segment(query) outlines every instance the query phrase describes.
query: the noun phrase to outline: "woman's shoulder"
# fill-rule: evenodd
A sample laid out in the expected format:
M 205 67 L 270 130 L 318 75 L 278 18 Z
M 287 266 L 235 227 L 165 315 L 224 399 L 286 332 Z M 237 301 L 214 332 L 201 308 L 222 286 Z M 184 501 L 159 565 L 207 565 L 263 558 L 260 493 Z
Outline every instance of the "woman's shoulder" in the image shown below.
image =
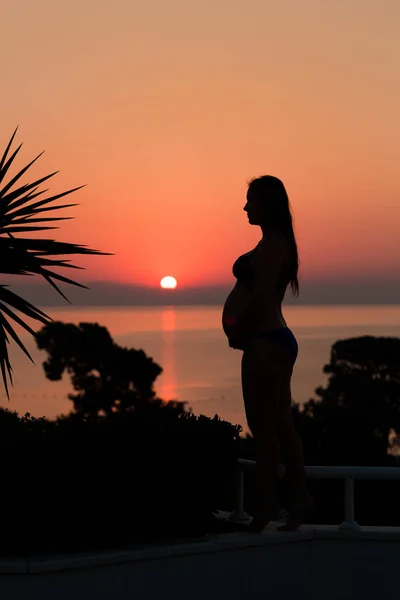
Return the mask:
M 263 237 L 259 243 L 259 247 L 262 252 L 272 252 L 270 251 L 281 253 L 286 253 L 289 248 L 289 244 L 286 238 L 279 234 L 272 233 Z
M 253 264 L 255 268 L 264 269 L 266 263 L 274 262 L 275 268 L 281 269 L 288 266 L 290 259 L 290 251 L 288 242 L 284 237 L 277 234 L 272 234 L 264 237 L 260 242 L 256 253 L 255 251 Z

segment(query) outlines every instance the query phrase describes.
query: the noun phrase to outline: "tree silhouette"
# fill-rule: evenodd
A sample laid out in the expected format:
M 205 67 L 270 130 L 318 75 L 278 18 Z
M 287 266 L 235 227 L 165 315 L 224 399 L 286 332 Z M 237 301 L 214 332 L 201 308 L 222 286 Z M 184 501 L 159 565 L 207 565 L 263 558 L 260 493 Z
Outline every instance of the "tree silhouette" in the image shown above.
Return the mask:
M 52 279 L 87 289 L 85 286 L 52 271 L 48 267 L 81 268 L 68 263 L 68 260 L 57 260 L 48 257 L 53 256 L 76 254 L 107 254 L 75 244 L 60 242 L 48 239 L 15 238 L 13 234 L 18 233 L 58 229 L 42 225 L 51 221 L 61 221 L 72 217 L 42 217 L 42 213 L 74 206 L 77 204 L 68 204 L 53 206 L 47 206 L 58 199 L 80 189 L 82 186 L 33 202 L 31 201 L 44 193 L 48 190 L 37 191 L 42 183 L 57 173 L 52 173 L 28 184 L 19 185 L 21 177 L 41 155 L 40 154 L 23 168 L 0 189 L 0 274 L 23 275 L 39 274 L 69 302 Z M 16 342 L 32 362 L 35 362 L 7 319 L 6 315 L 33 335 L 36 333 L 11 309 L 15 309 L 27 316 L 45 324 L 52 320 L 49 316 L 23 298 L 12 292 L 4 285 L 0 285 L 0 369 L 7 396 L 9 398 L 7 375 L 12 386 L 12 369 L 9 359 L 7 344 L 9 343 L 8 334 Z M 17 129 L 16 128 L 0 160 L 0 185 L 1 185 L 20 149 L 22 144 L 8 157 Z M 12 189 L 16 183 L 16 188 Z
M 400 431 L 400 338 L 363 336 L 338 341 L 332 346 L 330 363 L 324 366 L 323 372 L 330 374 L 327 386 L 315 389 L 319 400 L 312 399 L 304 405 L 304 411 L 300 410 L 298 405 L 293 408 L 294 420 L 304 442 L 308 463 L 374 465 L 387 463 L 389 449 L 398 443 Z M 390 442 L 390 433 L 395 435 L 394 441 Z
M 144 413 L 164 406 L 163 402 L 156 397 L 153 387 L 155 381 L 163 369 L 141 350 L 124 348 L 114 342 L 106 328 L 96 323 L 81 323 L 77 326 L 69 323 L 53 322 L 44 326 L 35 336 L 38 348 L 46 351 L 49 355 L 43 366 L 47 378 L 53 381 L 60 380 L 65 370 L 70 375 L 73 387 L 78 393 L 67 396 L 73 401 L 75 412 L 84 417 L 93 417 L 134 411 Z M 183 413 L 185 403 L 173 402 L 168 405 L 169 410 L 179 413 Z

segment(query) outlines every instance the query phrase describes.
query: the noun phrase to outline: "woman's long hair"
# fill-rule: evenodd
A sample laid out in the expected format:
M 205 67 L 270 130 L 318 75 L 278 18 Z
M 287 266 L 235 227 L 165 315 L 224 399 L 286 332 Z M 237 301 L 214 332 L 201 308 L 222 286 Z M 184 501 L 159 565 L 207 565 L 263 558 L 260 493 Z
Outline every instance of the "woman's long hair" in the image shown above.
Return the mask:
M 291 210 L 288 196 L 284 185 L 282 181 L 274 176 L 266 175 L 252 179 L 249 183 L 249 188 L 257 199 L 262 202 L 265 209 L 266 218 L 270 227 L 283 237 L 285 238 L 289 245 L 290 253 L 289 281 L 291 286 L 293 296 L 299 296 L 299 284 L 298 279 L 299 261 L 297 245 L 294 232 Z

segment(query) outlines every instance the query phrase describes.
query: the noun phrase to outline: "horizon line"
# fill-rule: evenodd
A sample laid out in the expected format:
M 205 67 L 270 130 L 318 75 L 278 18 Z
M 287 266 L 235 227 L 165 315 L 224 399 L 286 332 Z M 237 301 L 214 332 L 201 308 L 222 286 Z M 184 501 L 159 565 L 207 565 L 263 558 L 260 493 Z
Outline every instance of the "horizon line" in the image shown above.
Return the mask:
M 51 286 L 45 281 L 28 282 L 19 280 L 5 284 L 16 293 L 27 298 L 30 303 L 40 306 L 68 306 L 72 304 L 79 306 L 156 306 L 174 305 L 205 306 L 223 305 L 227 296 L 233 285 L 224 283 L 183 288 L 178 287 L 173 290 L 128 283 L 111 282 L 102 280 L 79 282 L 83 287 L 65 284 L 59 287 L 70 302 L 68 302 Z M 298 298 L 292 296 L 289 286 L 284 299 L 284 305 L 389 305 L 396 306 L 400 304 L 400 281 L 381 282 L 361 281 L 342 281 L 338 282 L 313 280 L 300 285 L 300 294 Z

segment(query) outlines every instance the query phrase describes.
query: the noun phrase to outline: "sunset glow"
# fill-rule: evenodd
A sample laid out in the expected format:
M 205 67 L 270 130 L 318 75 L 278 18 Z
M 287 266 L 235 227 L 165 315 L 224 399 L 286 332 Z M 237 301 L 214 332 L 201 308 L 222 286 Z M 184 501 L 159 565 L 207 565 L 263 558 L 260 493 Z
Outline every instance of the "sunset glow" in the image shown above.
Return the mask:
M 149 3 L 118 0 L 98 4 L 98 0 L 59 2 L 22 0 L 3 6 L 0 28 L 3 57 L 12 52 L 13 62 L 2 73 L 3 98 L 0 119 L 0 145 L 3 150 L 17 124 L 19 128 L 14 145 L 24 143 L 16 164 L 21 167 L 45 150 L 29 172 L 39 177 L 60 170 L 47 186 L 52 194 L 86 184 L 68 200 L 80 205 L 53 215 L 76 217 L 47 234 L 54 239 L 79 243 L 114 255 L 79 258 L 79 281 L 110 281 L 159 288 L 160 273 L 173 272 L 183 289 L 231 283 L 233 260 L 259 242 L 260 230 L 248 224 L 243 208 L 249 178 L 267 173 L 283 179 L 291 202 L 299 250 L 301 280 L 348 280 L 390 278 L 400 270 L 398 227 L 400 220 L 398 161 L 400 153 L 400 80 L 398 76 L 400 3 L 367 0 L 259 2 L 156 0 Z

